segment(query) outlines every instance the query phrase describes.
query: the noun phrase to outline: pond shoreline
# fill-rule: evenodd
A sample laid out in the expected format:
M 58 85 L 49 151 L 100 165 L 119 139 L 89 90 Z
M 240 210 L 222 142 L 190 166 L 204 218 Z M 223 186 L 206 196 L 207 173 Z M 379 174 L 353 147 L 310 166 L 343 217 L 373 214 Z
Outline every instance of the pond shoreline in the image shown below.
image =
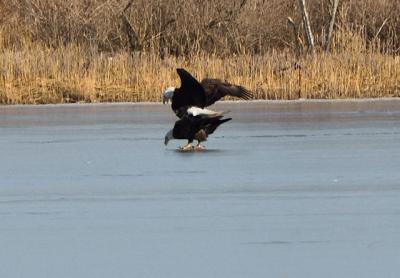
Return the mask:
M 380 98 L 343 98 L 337 99 L 307 99 L 285 100 L 267 100 L 263 99 L 251 100 L 224 100 L 217 103 L 216 105 L 221 104 L 249 104 L 253 103 L 258 104 L 262 103 L 269 104 L 275 104 L 316 103 L 355 103 L 378 102 L 388 102 L 393 101 L 398 102 L 400 101 L 400 97 L 384 97 Z M 63 107 L 86 106 L 95 106 L 97 105 L 102 106 L 133 105 L 137 106 L 148 105 L 162 105 L 162 102 L 156 102 L 145 101 L 141 102 L 88 102 L 66 103 L 33 104 L 0 104 L 0 108 L 15 107 Z

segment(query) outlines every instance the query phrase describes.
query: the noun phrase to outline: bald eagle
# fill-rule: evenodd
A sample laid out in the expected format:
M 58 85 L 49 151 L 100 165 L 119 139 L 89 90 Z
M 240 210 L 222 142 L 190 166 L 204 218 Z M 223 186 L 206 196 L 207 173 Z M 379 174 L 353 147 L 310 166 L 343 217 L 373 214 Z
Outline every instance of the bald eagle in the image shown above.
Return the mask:
M 181 87 L 179 88 L 169 87 L 164 91 L 163 100 L 164 105 L 170 99 L 172 102 L 171 108 L 180 119 L 185 114 L 187 109 L 194 106 L 195 107 L 203 108 L 211 105 L 225 96 L 232 96 L 248 100 L 252 98 L 252 94 L 246 88 L 216 79 L 206 78 L 199 82 L 188 72 L 182 68 L 178 68 L 177 72 L 181 80 Z
M 204 146 L 200 143 L 207 140 L 208 135 L 212 134 L 217 128 L 221 124 L 231 120 L 231 118 L 227 118 L 223 119 L 223 114 L 226 112 L 216 112 L 204 109 L 196 108 L 190 108 L 188 113 L 185 113 L 180 119 L 175 122 L 174 128 L 169 131 L 165 136 L 165 144 L 166 146 L 171 139 L 188 139 L 188 144 L 179 149 L 186 151 L 193 150 L 192 144 L 193 140 L 197 140 L 198 142 L 197 146 L 193 148 L 196 150 L 203 150 Z

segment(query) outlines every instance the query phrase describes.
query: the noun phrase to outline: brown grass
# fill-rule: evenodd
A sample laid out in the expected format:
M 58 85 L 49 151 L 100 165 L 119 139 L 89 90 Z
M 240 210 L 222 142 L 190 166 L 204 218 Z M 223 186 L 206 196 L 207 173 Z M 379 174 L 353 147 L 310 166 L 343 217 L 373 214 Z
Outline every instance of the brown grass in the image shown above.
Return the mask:
M 308 57 L 303 60 L 301 70 L 290 67 L 295 59 L 291 53 L 272 51 L 264 55 L 241 55 L 224 58 L 200 54 L 190 58 L 176 57 L 170 56 L 163 60 L 154 55 L 144 53 L 133 56 L 126 52 L 120 52 L 110 55 L 94 52 L 75 45 L 70 45 L 54 49 L 47 47 L 34 45 L 22 50 L 4 50 L 0 57 L 0 103 L 6 104 L 27 103 L 102 102 L 135 101 L 160 101 L 162 90 L 168 86 L 179 86 L 179 79 L 175 71 L 175 67 L 185 67 L 198 78 L 207 76 L 225 79 L 231 82 L 244 85 L 254 92 L 257 99 L 335 98 L 354 98 L 400 96 L 400 57 L 380 54 L 372 51 L 358 52 L 348 51 L 330 54 L 320 53 L 314 58 Z
M 138 0 L 124 13 L 125 2 L 109 0 L 66 1 L 56 0 L 10 0 L 6 5 L 0 1 L 0 104 L 35 103 L 146 101 L 160 101 L 162 90 L 168 86 L 179 86 L 179 79 L 175 71 L 176 67 L 185 67 L 199 79 L 207 76 L 220 78 L 248 87 L 258 99 L 341 98 L 354 98 L 400 96 L 400 38 L 400 21 L 397 15 L 400 10 L 400 5 L 397 0 L 373 1 L 344 1 L 339 10 L 338 21 L 331 52 L 326 54 L 323 50 L 326 27 L 329 19 L 329 1 L 308 0 L 318 50 L 315 57 L 305 55 L 300 58 L 295 57 L 294 45 L 291 30 L 286 23 L 286 17 L 291 16 L 299 23 L 299 13 L 293 1 L 272 1 L 250 0 L 240 9 L 242 1 L 208 0 L 200 7 L 195 0 L 176 2 L 169 0 Z M 301 69 L 293 68 L 294 62 L 300 62 Z

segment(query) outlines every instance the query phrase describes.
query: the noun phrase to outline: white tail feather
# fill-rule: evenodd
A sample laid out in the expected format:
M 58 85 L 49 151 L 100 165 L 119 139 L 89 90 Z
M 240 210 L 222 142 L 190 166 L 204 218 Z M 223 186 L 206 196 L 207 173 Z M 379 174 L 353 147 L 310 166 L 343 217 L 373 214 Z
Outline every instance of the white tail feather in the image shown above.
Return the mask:
M 207 109 L 203 109 L 198 107 L 192 106 L 194 107 L 190 107 L 187 111 L 187 113 L 193 116 L 216 116 L 221 114 L 221 112 L 218 112 Z

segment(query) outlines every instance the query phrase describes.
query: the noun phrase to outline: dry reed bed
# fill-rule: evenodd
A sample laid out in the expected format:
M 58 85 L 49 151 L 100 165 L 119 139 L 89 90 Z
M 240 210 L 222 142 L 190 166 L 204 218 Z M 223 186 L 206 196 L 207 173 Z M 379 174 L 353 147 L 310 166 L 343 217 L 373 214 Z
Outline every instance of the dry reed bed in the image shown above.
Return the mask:
M 324 53 L 326 30 L 329 22 L 332 1 L 307 0 L 318 52 L 314 58 L 304 54 L 299 61 L 294 54 L 296 46 L 292 31 L 287 24 L 287 16 L 291 16 L 300 29 L 300 42 L 304 42 L 300 14 L 295 1 L 232 0 L 212 0 L 200 2 L 195 0 L 140 0 L 136 1 L 98 0 L 11 0 L 0 2 L 0 104 L 35 103 L 144 101 L 160 101 L 163 88 L 170 86 L 179 86 L 179 79 L 175 71 L 175 67 L 185 67 L 199 78 L 207 76 L 216 77 L 246 86 L 253 91 L 256 99 L 337 98 L 352 98 L 400 96 L 399 17 L 400 6 L 397 0 L 374 1 L 370 0 L 341 1 L 332 46 L 333 53 Z M 301 63 L 301 70 L 292 67 L 295 62 Z
M 295 59 L 291 54 L 284 51 L 273 51 L 262 56 L 250 55 L 231 56 L 226 58 L 199 54 L 191 58 L 182 58 L 168 57 L 163 60 L 149 53 L 143 53 L 133 56 L 124 51 L 111 56 L 74 45 L 53 49 L 35 44 L 21 50 L 5 49 L 0 52 L 0 104 L 29 104 L 79 102 L 160 101 L 162 90 L 168 86 L 179 86 L 179 79 L 175 71 L 175 67 L 185 67 L 199 79 L 206 76 L 217 77 L 246 86 L 253 91 L 257 99 L 336 98 L 355 98 L 400 96 L 400 57 L 380 54 L 370 51 L 349 51 L 331 54 L 319 53 L 315 58 L 308 57 L 301 60 L 302 70 L 291 67 Z

